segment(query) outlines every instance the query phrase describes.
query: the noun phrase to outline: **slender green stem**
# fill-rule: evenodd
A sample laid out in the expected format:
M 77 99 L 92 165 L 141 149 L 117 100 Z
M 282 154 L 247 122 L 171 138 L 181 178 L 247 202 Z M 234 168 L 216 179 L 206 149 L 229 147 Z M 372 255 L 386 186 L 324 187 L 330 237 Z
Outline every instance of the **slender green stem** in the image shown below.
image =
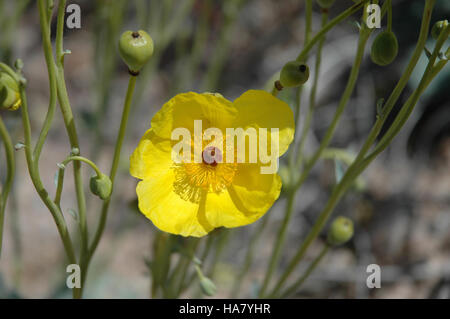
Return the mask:
M 347 84 L 332 122 L 327 131 L 323 140 L 322 141 L 320 146 L 311 159 L 306 164 L 301 176 L 294 189 L 297 189 L 303 183 L 310 171 L 330 142 L 340 118 L 354 89 L 357 80 L 367 41 L 371 32 L 368 28 L 361 29 L 358 44 L 357 51 L 351 73 L 349 78 Z M 290 196 L 295 197 L 295 191 L 292 191 L 293 195 Z M 275 287 L 275 294 L 279 288 Z M 261 296 L 263 296 L 264 291 L 262 291 Z
M 63 187 L 64 180 L 65 166 L 71 161 L 80 161 L 85 163 L 92 167 L 92 168 L 96 173 L 98 177 L 102 174 L 101 172 L 95 163 L 88 159 L 84 157 L 80 156 L 70 156 L 64 160 L 59 166 L 59 167 L 56 192 L 54 202 L 58 205 L 60 205 L 61 198 Z
M 0 137 L 3 142 L 5 151 L 6 162 L 7 168 L 7 172 L 6 179 L 0 194 L 0 257 L 1 259 L 3 233 L 5 212 L 7 200 L 13 183 L 15 172 L 15 166 L 14 149 L 10 135 L 7 130 L 1 116 L 0 117 Z
M 236 277 L 230 296 L 232 298 L 237 298 L 239 294 L 240 289 L 243 280 L 245 276 L 248 272 L 252 264 L 253 260 L 254 252 L 256 244 L 263 232 L 268 223 L 269 218 L 270 214 L 266 214 L 263 219 L 253 233 L 249 242 L 244 260 L 244 264 L 241 269 L 240 273 Z
M 278 95 L 279 91 L 275 86 L 274 84 L 273 90 L 272 88 L 271 94 L 276 97 Z
M 130 75 L 130 77 L 127 91 L 122 115 L 120 126 L 114 152 L 112 165 L 109 177 L 110 177 L 112 183 L 114 186 L 114 183 L 119 163 L 121 151 L 124 139 L 129 116 L 130 111 L 132 103 L 132 99 L 136 84 L 137 76 Z M 88 262 L 89 262 L 93 255 L 97 247 L 103 233 L 106 223 L 108 211 L 111 199 L 111 198 L 103 202 L 99 224 L 98 225 L 92 242 L 89 249 L 89 253 Z
M 214 90 L 217 86 L 218 80 L 220 77 L 221 71 L 228 55 L 233 34 L 236 29 L 236 24 L 233 23 L 237 15 L 241 11 L 239 10 L 244 1 L 242 0 L 229 0 L 224 2 L 225 10 L 223 10 L 224 14 L 224 22 L 221 28 L 219 39 L 215 47 L 214 52 L 211 56 L 211 61 L 206 74 L 201 85 L 202 91 L 207 91 Z
M 184 263 L 183 261 L 182 267 L 179 273 L 180 273 L 180 279 L 178 283 L 176 283 L 176 297 L 179 297 L 182 292 L 185 285 L 185 279 L 188 273 L 189 267 L 195 254 L 195 252 L 197 248 L 200 241 L 198 238 L 194 238 L 188 247 L 188 254 L 187 258 L 184 258 Z
M 262 286 L 259 295 L 262 296 L 265 292 L 270 282 L 271 277 L 281 256 L 282 248 L 285 240 L 286 234 L 293 211 L 293 207 L 295 203 L 295 192 L 290 191 L 288 194 L 287 204 L 284 218 L 282 224 L 279 229 L 277 239 L 275 243 Z M 307 0 L 305 10 L 305 46 L 309 45 L 312 29 L 312 0 Z M 297 129 L 301 106 L 301 97 L 303 90 L 302 86 L 296 89 L 296 105 L 294 115 L 295 126 Z M 288 157 L 289 167 L 292 173 L 295 168 L 293 164 L 295 155 L 295 145 L 289 149 Z M 308 53 L 304 55 L 306 60 Z
M 305 46 L 310 41 L 312 30 L 312 12 L 313 7 L 312 0 L 307 0 L 305 4 L 305 29 L 304 40 Z M 294 123 L 296 129 L 294 133 L 294 141 L 297 134 L 298 127 L 301 110 L 301 102 L 304 85 L 295 88 L 295 95 L 294 118 Z M 294 164 L 294 160 L 296 151 L 300 147 L 296 147 L 294 144 L 288 151 L 288 160 L 289 168 L 291 171 L 295 169 Z M 305 60 L 308 59 L 306 55 Z
M 379 115 L 365 142 L 361 148 L 355 161 L 355 163 L 360 161 L 370 149 L 381 131 L 383 126 L 386 121 L 407 84 L 411 75 L 417 64 L 421 55 L 422 55 L 428 36 L 432 10 L 435 2 L 435 0 L 427 0 L 424 9 L 420 31 L 416 47 L 406 68 L 388 99 L 383 106 L 382 114 Z
M 370 163 L 374 159 L 378 153 L 362 161 L 364 154 L 361 154 L 365 151 L 364 146 L 352 165 L 347 170 L 344 176 L 337 186 L 334 189 L 328 201 L 313 227 L 302 244 L 300 248 L 289 264 L 281 277 L 277 283 L 272 294 L 277 294 L 295 268 L 297 264 L 301 261 L 310 245 L 320 233 L 337 204 L 345 192 L 355 179 Z M 420 40 L 424 34 L 428 35 L 428 30 L 432 9 L 436 0 L 427 0 L 425 6 L 421 29 Z M 428 84 L 431 82 L 427 79 L 418 87 L 423 86 L 422 91 L 416 91 L 415 98 L 411 100 L 412 106 L 416 103 L 420 95 L 424 88 L 424 83 Z M 389 144 L 385 144 L 383 149 L 378 150 L 380 152 Z M 411 63 L 405 72 L 408 73 Z M 371 139 L 370 135 L 366 143 Z
M 155 244 L 152 272 L 152 296 L 153 298 L 157 296 L 158 288 L 161 288 L 163 297 L 168 294 L 168 289 L 167 280 L 171 266 L 171 257 L 174 250 L 174 242 L 176 241 L 176 237 L 170 234 L 158 232 Z
M 303 275 L 295 282 L 283 293 L 281 294 L 280 298 L 284 298 L 288 297 L 292 295 L 297 291 L 316 268 L 323 258 L 327 253 L 329 250 L 330 246 L 326 244 L 325 244 L 320 253 L 319 254 L 308 267 Z M 271 296 L 274 297 L 276 296 Z
M 297 164 L 302 164 L 303 151 L 304 147 L 311 124 L 315 108 L 316 96 L 321 63 L 322 51 L 326 38 L 325 34 L 319 42 L 316 56 L 315 71 L 314 79 L 310 94 L 309 107 L 304 124 L 299 143 L 297 157 Z M 325 26 L 328 20 L 328 10 L 322 9 L 322 28 Z
M 56 62 L 57 96 L 67 132 L 69 137 L 71 148 L 75 148 L 80 149 L 77 132 L 65 82 L 64 67 L 64 57 L 66 53 L 63 49 L 63 38 L 65 19 L 65 14 L 66 0 L 59 0 L 58 7 L 58 13 L 56 37 Z M 88 248 L 89 241 L 88 228 L 86 216 L 86 203 L 81 172 L 81 165 L 77 160 L 73 165 L 75 189 L 78 207 L 79 223 L 79 229 L 81 237 L 80 262 L 82 285 L 84 282 L 87 270 Z M 53 63 L 51 68 L 54 68 Z
M 391 0 L 387 0 L 387 7 L 388 9 L 387 14 L 388 12 L 387 19 L 388 19 L 387 26 L 387 31 L 391 32 L 392 30 L 392 2 Z
M 281 226 L 279 230 L 275 245 L 273 249 L 271 257 L 269 263 L 262 286 L 258 296 L 263 297 L 267 289 L 274 271 L 281 255 L 282 249 L 283 244 L 284 244 L 288 226 L 293 212 L 293 208 L 295 203 L 295 193 L 291 191 L 288 195 L 285 217 L 284 218 Z
M 213 246 L 214 240 L 214 236 L 209 235 L 206 241 L 203 248 L 202 254 L 200 258 L 200 260 L 202 263 L 203 266 Z M 188 288 L 197 277 L 196 272 L 195 272 L 191 274 L 191 275 L 184 285 L 182 289 L 182 291 L 183 291 Z
M 19 89 L 22 102 L 21 108 L 23 127 L 24 125 L 24 142 L 25 146 L 24 149 L 28 168 L 31 179 L 40 197 L 51 213 L 54 219 L 65 249 L 66 253 L 71 264 L 76 264 L 77 262 L 67 226 L 63 214 L 57 205 L 52 201 L 43 185 L 39 175 L 39 171 L 34 169 L 33 161 L 33 157 L 31 149 L 31 128 L 28 111 L 28 105 L 24 87 L 22 83 Z M 74 290 L 74 294 L 76 294 L 77 287 Z M 44 0 L 40 0 L 41 3 Z
M 307 161 L 300 177 L 295 186 L 297 190 L 303 183 L 311 170 L 323 152 L 328 146 L 334 134 L 335 130 L 353 92 L 357 81 L 365 49 L 371 30 L 367 28 L 361 28 L 357 51 L 351 73 L 344 91 L 332 121 L 326 132 L 324 137 L 319 147 L 311 158 Z
M 88 159 L 84 157 L 80 156 L 70 156 L 64 160 L 61 164 L 66 165 L 70 162 L 73 161 L 78 161 L 83 162 L 89 165 L 96 173 L 99 177 L 102 173 L 101 172 L 95 163 Z
M 208 277 L 212 279 L 214 277 L 216 270 L 217 266 L 224 251 L 226 244 L 228 241 L 233 230 L 227 229 L 226 230 L 225 228 L 220 230 L 215 247 L 214 248 L 214 255 L 211 262 L 209 270 L 207 273 Z
M 309 52 L 320 39 L 329 31 L 336 25 L 361 9 L 369 0 L 362 0 L 352 6 L 346 10 L 340 15 L 333 19 L 316 34 L 306 45 L 298 56 L 296 61 L 304 61 L 309 53 Z
M 35 146 L 33 155 L 35 164 L 35 169 L 38 169 L 39 165 L 39 160 L 41 152 L 50 129 L 56 108 L 57 93 L 57 89 L 56 78 L 53 65 L 53 57 L 51 49 L 51 42 L 50 29 L 47 14 L 51 17 L 52 12 L 49 7 L 48 12 L 44 9 L 40 16 L 40 24 L 45 58 L 47 67 L 47 71 L 49 79 L 50 93 L 49 104 L 47 114 L 43 125 L 37 142 Z

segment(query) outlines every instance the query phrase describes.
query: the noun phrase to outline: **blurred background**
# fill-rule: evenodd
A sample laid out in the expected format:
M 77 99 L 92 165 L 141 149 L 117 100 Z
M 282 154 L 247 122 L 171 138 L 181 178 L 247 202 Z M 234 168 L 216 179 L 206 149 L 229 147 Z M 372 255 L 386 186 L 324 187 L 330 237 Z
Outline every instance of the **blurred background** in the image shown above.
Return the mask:
M 273 85 L 271 80 L 286 62 L 294 59 L 304 45 L 304 1 L 300 0 L 160 0 L 80 0 L 67 2 L 79 4 L 81 8 L 81 29 L 66 29 L 64 46 L 73 53 L 66 57 L 66 80 L 84 155 L 96 160 L 102 171 L 109 171 L 128 78 L 126 67 L 118 57 L 117 44 L 120 34 L 125 30 L 145 29 L 152 35 L 155 45 L 155 54 L 140 76 L 106 230 L 91 266 L 85 296 L 89 298 L 149 298 L 150 278 L 146 260 L 151 259 L 151 248 L 157 229 L 137 211 L 135 190 L 136 182 L 128 173 L 128 158 L 150 123 L 153 114 L 175 94 L 192 90 L 199 92 L 215 91 L 233 100 L 248 89 L 262 89 Z M 450 292 L 450 70 L 447 66 L 422 97 L 409 121 L 390 147 L 365 171 L 359 188 L 350 190 L 335 212 L 350 217 L 355 223 L 355 235 L 349 244 L 331 251 L 296 297 L 353 298 L 449 298 Z M 4 249 L 0 263 L 0 298 L 58 298 L 71 297 L 65 285 L 65 256 L 52 217 L 35 192 L 28 175 L 23 152 L 17 151 L 17 177 L 6 212 Z M 396 61 L 387 67 L 378 67 L 366 55 L 355 91 L 330 146 L 357 152 L 375 120 L 377 99 L 388 97 L 405 67 L 418 36 L 424 0 L 393 0 L 393 30 L 398 36 L 400 51 Z M 36 1 L 24 0 L 0 0 L 0 60 L 11 65 L 17 57 L 23 59 L 33 131 L 35 138 L 45 115 L 48 102 L 48 78 L 43 54 Z M 347 80 L 356 50 L 358 31 L 352 22 L 360 18 L 354 16 L 333 29 L 328 35 L 324 48 L 316 111 L 306 146 L 307 155 L 314 151 L 330 122 Z M 323 207 L 336 180 L 337 169 L 333 161 L 324 160 L 319 163 L 299 193 L 281 262 L 282 268 L 296 250 Z M 207 272 L 214 278 L 218 289 L 217 297 L 227 297 L 237 275 L 243 266 L 246 246 L 259 223 L 229 231 L 218 230 L 212 234 L 214 248 L 209 259 L 220 261 Z M 266 217 L 269 221 L 256 246 L 253 261 L 240 289 L 240 297 L 252 297 L 264 275 L 286 203 L 282 195 Z M 43 182 L 51 193 L 55 190 L 54 181 L 57 165 L 71 152 L 62 119 L 58 111 L 43 152 L 40 166 Z M 62 205 L 75 239 L 76 223 L 71 213 L 76 204 L 71 174 L 67 174 Z M 1 112 L 16 144 L 23 139 L 20 112 Z M 366 267 L 374 262 L 382 268 L 382 289 L 368 289 Z M 424 54 L 399 102 L 404 102 L 418 83 L 427 61 Z M 88 217 L 93 230 L 99 217 L 99 201 L 88 193 Z M 449 17 L 450 1 L 438 0 L 433 14 L 432 23 Z M 352 4 L 352 0 L 340 0 L 329 11 L 333 18 Z M 320 8 L 314 3 L 313 31 L 320 29 Z M 279 97 L 294 106 L 294 90 L 284 90 Z M 317 254 L 321 246 L 320 238 L 309 251 L 307 262 Z M 4 153 L 0 146 L 0 178 L 5 176 Z M 302 104 L 308 103 L 310 82 L 305 87 Z M 304 262 L 295 272 L 295 279 L 309 263 Z M 197 290 L 193 289 L 184 296 L 197 296 Z M 87 167 L 84 171 L 86 181 L 92 172 Z M 309 65 L 315 62 L 312 54 Z

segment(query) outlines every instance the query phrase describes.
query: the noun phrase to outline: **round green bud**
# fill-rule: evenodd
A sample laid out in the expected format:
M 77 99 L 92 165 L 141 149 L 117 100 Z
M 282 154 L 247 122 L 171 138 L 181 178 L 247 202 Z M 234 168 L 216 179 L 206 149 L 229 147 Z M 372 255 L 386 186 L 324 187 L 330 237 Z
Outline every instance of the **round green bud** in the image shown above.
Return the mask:
M 432 28 L 431 33 L 432 37 L 436 40 L 437 40 L 439 36 L 445 27 L 446 28 L 448 25 L 448 21 L 446 20 L 442 20 L 437 22 L 436 22 Z
M 153 41 L 149 34 L 142 30 L 137 31 L 127 31 L 123 33 L 119 41 L 119 52 L 121 57 L 127 65 L 130 71 L 130 72 L 138 74 L 142 67 L 146 64 L 153 54 L 154 47 L 153 45 Z
M 286 64 L 282 69 L 280 75 L 280 82 L 283 87 L 296 87 L 304 84 L 308 80 L 309 76 L 309 68 L 306 64 L 296 61 L 291 61 Z
M 332 223 L 328 231 L 327 240 L 328 244 L 334 246 L 342 245 L 348 241 L 353 237 L 354 231 L 353 222 L 349 219 L 342 216 L 338 216 Z
M 334 4 L 335 0 L 317 0 L 317 4 L 318 3 L 320 7 L 328 9 L 329 8 Z
M 216 294 L 217 290 L 216 286 L 212 280 L 207 277 L 203 276 L 199 279 L 200 287 L 201 289 L 204 294 L 208 296 L 212 296 Z
M 4 72 L 0 72 L 0 109 L 6 109 L 12 111 L 17 110 L 21 104 L 21 100 L 19 92 L 19 87 L 17 82 L 8 74 Z
M 374 63 L 383 66 L 387 65 L 393 62 L 396 57 L 398 53 L 398 42 L 396 37 L 394 33 L 389 31 L 384 31 L 377 36 L 374 41 L 372 45 L 371 52 L 371 58 Z
M 111 196 L 112 190 L 112 183 L 109 177 L 104 174 L 93 176 L 92 176 L 90 180 L 90 189 L 93 194 L 99 197 L 103 200 L 107 200 Z

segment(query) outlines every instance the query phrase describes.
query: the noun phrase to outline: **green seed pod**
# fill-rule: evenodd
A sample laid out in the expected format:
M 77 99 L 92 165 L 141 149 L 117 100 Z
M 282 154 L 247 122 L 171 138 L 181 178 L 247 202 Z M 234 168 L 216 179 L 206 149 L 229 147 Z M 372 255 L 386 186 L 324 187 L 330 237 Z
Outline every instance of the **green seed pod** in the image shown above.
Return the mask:
M 0 72 L 0 109 L 6 109 L 12 111 L 16 110 L 20 107 L 21 103 L 18 84 L 10 75 L 4 72 Z
M 329 9 L 327 8 L 329 8 L 334 4 L 335 0 L 317 0 L 317 2 L 321 8 Z
M 127 31 L 123 33 L 119 41 L 119 51 L 120 55 L 129 68 L 130 72 L 138 74 L 141 69 L 148 61 L 151 57 L 153 53 L 154 48 L 152 39 L 148 33 L 142 30 L 133 32 L 131 31 Z
M 296 87 L 304 84 L 308 80 L 309 76 L 309 68 L 306 64 L 296 61 L 291 61 L 286 64 L 282 69 L 280 75 L 280 82 L 283 87 Z
M 332 246 L 336 246 L 341 245 L 345 243 L 350 240 L 353 236 L 354 231 L 353 222 L 349 219 L 342 216 L 338 216 L 332 223 L 328 231 L 327 240 L 328 244 Z
M 398 53 L 398 42 L 396 37 L 394 33 L 389 31 L 384 31 L 377 36 L 374 41 L 372 45 L 371 52 L 371 58 L 374 63 L 383 66 L 387 65 L 393 62 L 396 57 Z
M 443 30 L 443 29 L 447 27 L 448 23 L 448 21 L 447 20 L 444 20 L 436 22 L 432 28 L 431 34 L 434 39 L 437 40 L 440 34 Z
M 208 296 L 212 296 L 216 294 L 217 290 L 216 286 L 212 280 L 204 276 L 203 276 L 199 278 L 199 280 L 200 286 L 203 293 Z
M 90 180 L 90 189 L 93 194 L 99 197 L 103 200 L 107 200 L 110 196 L 112 191 L 112 183 L 109 177 L 104 174 L 93 176 L 92 176 Z

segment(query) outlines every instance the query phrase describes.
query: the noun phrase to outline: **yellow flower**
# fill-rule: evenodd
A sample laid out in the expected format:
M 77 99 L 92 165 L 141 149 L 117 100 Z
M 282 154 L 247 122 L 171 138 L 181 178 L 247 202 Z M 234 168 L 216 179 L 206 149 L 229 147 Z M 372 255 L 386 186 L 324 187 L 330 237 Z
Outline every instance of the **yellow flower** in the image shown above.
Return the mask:
M 258 149 L 260 155 L 256 162 L 242 161 L 237 160 L 236 152 L 231 151 L 232 157 L 228 156 L 229 145 L 225 143 L 225 151 L 221 154 L 222 144 L 217 138 L 200 142 L 201 161 L 179 162 L 173 160 L 174 145 L 180 142 L 173 139 L 172 132 L 178 128 L 186 128 L 194 137 L 186 143 L 195 148 L 199 143 L 195 136 L 195 121 L 202 121 L 201 133 L 210 128 L 218 128 L 227 138 L 227 128 L 241 128 L 245 130 L 252 128 L 257 132 L 261 146 L 261 129 L 268 129 L 266 141 L 269 145 L 267 153 L 275 153 L 277 158 L 285 153 L 294 136 L 294 124 L 293 113 L 287 104 L 264 91 L 250 90 L 232 102 L 217 94 L 206 93 L 200 94 L 191 92 L 177 95 L 168 102 L 156 113 L 151 122 L 151 128 L 146 132 L 130 159 L 130 174 L 141 180 L 136 188 L 140 211 L 153 222 L 155 226 L 166 232 L 187 236 L 201 237 L 217 227 L 236 227 L 253 223 L 265 214 L 279 196 L 282 184 L 277 172 L 262 173 L 264 166 L 270 165 Z M 271 129 L 278 129 L 278 148 L 270 143 L 276 137 Z M 211 161 L 206 160 L 208 154 L 217 156 Z M 253 145 L 245 144 L 245 151 L 249 152 Z

